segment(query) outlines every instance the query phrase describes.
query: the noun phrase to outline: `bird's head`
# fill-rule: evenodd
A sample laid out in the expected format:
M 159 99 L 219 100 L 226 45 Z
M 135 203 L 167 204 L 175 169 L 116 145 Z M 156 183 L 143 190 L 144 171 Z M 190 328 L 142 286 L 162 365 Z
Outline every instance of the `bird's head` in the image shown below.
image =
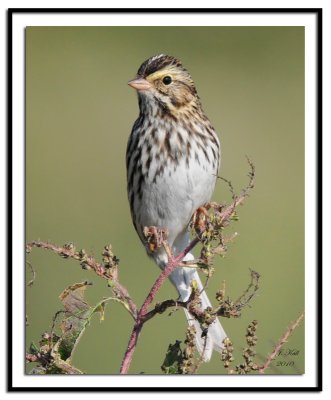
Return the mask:
M 150 58 L 141 65 L 135 78 L 127 83 L 132 87 L 137 90 L 139 97 L 141 107 L 158 107 L 171 114 L 176 115 L 184 109 L 194 103 L 199 104 L 199 100 L 194 83 L 188 71 L 184 68 L 179 60 L 171 56 L 161 54 Z

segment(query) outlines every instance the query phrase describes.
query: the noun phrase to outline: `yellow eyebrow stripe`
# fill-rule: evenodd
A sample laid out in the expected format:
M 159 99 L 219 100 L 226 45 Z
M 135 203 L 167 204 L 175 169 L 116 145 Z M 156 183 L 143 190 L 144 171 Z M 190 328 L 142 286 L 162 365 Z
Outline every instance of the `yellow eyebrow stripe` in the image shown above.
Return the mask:
M 176 77 L 179 73 L 178 69 L 175 67 L 171 68 L 168 67 L 161 70 L 155 72 L 149 75 L 146 79 L 151 81 L 156 80 L 166 75 L 170 75 L 172 78 Z

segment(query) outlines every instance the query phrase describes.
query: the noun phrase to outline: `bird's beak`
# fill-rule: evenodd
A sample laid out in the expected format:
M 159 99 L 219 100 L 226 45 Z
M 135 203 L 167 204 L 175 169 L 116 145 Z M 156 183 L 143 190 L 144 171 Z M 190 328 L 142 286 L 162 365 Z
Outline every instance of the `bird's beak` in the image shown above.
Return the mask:
M 145 90 L 149 90 L 152 86 L 148 81 L 142 78 L 136 78 L 134 79 L 129 81 L 128 84 L 130 86 L 138 91 Z

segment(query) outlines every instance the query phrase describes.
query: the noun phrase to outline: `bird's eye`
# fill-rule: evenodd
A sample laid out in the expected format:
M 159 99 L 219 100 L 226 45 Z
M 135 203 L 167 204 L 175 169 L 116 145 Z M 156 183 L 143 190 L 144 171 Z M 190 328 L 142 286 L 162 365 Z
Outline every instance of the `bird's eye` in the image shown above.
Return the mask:
M 165 76 L 162 81 L 164 81 L 162 82 L 166 85 L 168 85 L 172 82 L 172 78 L 169 76 Z

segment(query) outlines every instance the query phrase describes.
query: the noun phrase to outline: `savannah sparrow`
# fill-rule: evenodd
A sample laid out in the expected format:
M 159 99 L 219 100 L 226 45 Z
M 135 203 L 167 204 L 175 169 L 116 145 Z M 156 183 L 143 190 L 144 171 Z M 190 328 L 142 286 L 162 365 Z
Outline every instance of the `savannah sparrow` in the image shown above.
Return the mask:
M 179 60 L 171 56 L 160 54 L 147 60 L 141 65 L 135 78 L 127 84 L 137 90 L 139 103 L 140 114 L 134 125 L 128 142 L 126 158 L 127 168 L 127 188 L 133 223 L 142 243 L 146 242 L 144 235 L 144 227 L 154 226 L 168 230 L 168 242 L 174 254 L 178 254 L 189 244 L 189 235 L 188 226 L 192 216 L 197 209 L 210 201 L 215 186 L 220 160 L 220 144 L 214 129 L 204 113 L 192 78 Z M 221 351 L 226 335 L 218 319 L 209 327 L 206 340 L 202 335 L 199 323 L 184 309 L 188 322 L 196 328 L 196 343 L 198 351 L 203 354 L 205 362 L 209 360 L 213 350 Z M 189 297 L 191 289 L 190 285 L 192 280 L 196 281 L 200 290 L 201 305 L 204 309 L 211 304 L 204 290 L 197 271 L 193 268 L 178 268 L 170 275 L 170 279 L 179 293 L 181 300 L 186 301 Z M 146 250 L 162 269 L 167 263 L 167 255 L 162 247 L 156 251 Z M 183 260 L 188 261 L 194 258 L 189 252 Z

